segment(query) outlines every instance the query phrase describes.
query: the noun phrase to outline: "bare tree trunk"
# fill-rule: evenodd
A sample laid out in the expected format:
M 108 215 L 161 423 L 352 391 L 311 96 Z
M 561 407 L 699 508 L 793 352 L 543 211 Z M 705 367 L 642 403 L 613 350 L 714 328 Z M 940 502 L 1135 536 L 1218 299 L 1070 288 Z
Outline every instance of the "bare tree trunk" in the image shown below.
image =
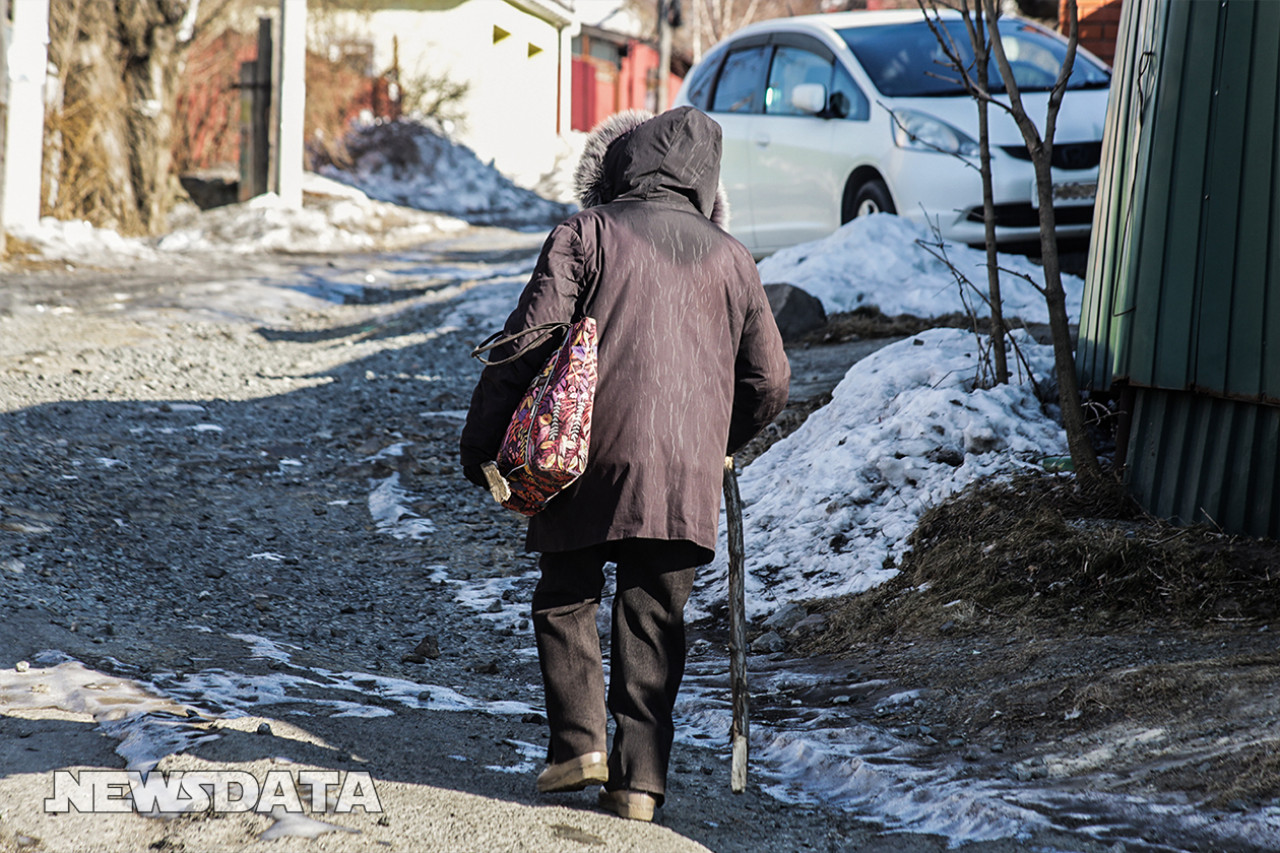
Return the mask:
M 174 198 L 174 181 L 171 173 L 173 124 L 179 81 L 185 62 L 185 51 L 190 35 L 179 33 L 193 0 L 118 0 L 121 39 L 126 51 L 124 83 L 130 108 L 128 119 L 132 174 L 142 226 L 151 233 L 163 228 Z
M 171 144 L 178 83 L 190 34 L 183 31 L 194 0 L 118 0 L 114 5 L 95 0 L 52 0 L 50 57 L 59 71 L 63 101 L 51 119 L 51 132 L 58 141 L 58 174 L 49 181 L 59 189 L 49 203 L 52 213 L 65 218 L 80 218 L 129 233 L 154 233 L 163 228 L 174 197 Z
M 1054 214 L 1049 154 L 1045 153 L 1035 161 L 1037 183 L 1039 191 L 1042 261 L 1045 277 L 1045 295 L 1049 313 L 1061 410 L 1073 465 L 1083 485 L 1094 485 L 1102 480 L 1101 470 L 1084 421 L 1074 355 L 1056 242 L 1056 218 Z
M 979 5 L 971 9 L 969 0 L 959 0 L 958 5 L 973 55 L 973 65 L 971 70 L 941 17 L 942 0 L 916 0 L 951 69 L 958 74 L 965 90 L 976 102 L 978 109 L 979 139 L 979 171 L 982 185 L 984 233 L 987 265 L 988 297 L 991 319 L 991 337 L 993 356 L 994 380 L 998 385 L 1009 381 L 1007 354 L 1005 350 L 1006 328 L 1004 321 L 996 242 L 993 185 L 990 150 L 989 115 L 990 92 L 989 83 L 990 47 L 987 36 L 988 28 L 985 24 L 983 11 Z M 956 153 L 966 166 L 972 165 L 964 155 Z M 953 0 L 946 8 L 958 8 Z
M 1074 62 L 1078 36 L 1076 0 L 1065 0 L 1069 26 L 1068 48 L 1058 79 L 1050 95 L 1043 140 L 1034 123 L 1027 114 L 998 30 L 996 0 L 982 0 L 994 54 L 1006 85 L 1012 114 L 1021 131 L 1034 164 L 1038 194 L 1040 234 L 1045 284 L 1044 292 L 1049 313 L 1063 421 L 1074 468 L 1082 485 L 1090 486 L 1102 481 L 1101 470 L 1084 421 L 1057 246 L 1051 170 L 1052 149 L 1057 117 Z
M 1006 349 L 1006 328 L 1004 319 L 996 237 L 989 125 L 988 98 L 981 96 L 976 98 L 978 110 L 980 171 L 983 190 L 984 232 L 988 279 L 988 295 L 991 318 L 991 337 L 996 384 L 1006 384 L 1010 380 Z M 981 8 L 974 18 L 970 18 L 968 0 L 963 0 L 963 14 L 974 53 L 976 82 L 982 95 L 989 94 L 989 74 L 990 48 Z
M 178 84 L 184 63 L 183 45 L 179 41 L 178 29 L 186 14 L 188 3 L 173 0 L 119 0 L 120 35 L 125 47 L 124 87 L 129 109 L 127 118 L 131 173 L 141 225 L 147 231 L 153 233 L 163 228 L 174 199 L 173 179 L 171 175 L 173 122 L 172 118 L 176 110 Z

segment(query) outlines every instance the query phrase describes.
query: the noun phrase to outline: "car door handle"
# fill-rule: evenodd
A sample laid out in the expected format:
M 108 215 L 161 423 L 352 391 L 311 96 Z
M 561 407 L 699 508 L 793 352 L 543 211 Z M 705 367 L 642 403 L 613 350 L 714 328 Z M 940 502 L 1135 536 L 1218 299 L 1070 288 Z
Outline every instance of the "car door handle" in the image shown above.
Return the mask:
M 760 133 L 753 136 L 753 141 L 756 146 L 760 148 L 765 148 L 769 146 L 771 140 L 768 134 Z

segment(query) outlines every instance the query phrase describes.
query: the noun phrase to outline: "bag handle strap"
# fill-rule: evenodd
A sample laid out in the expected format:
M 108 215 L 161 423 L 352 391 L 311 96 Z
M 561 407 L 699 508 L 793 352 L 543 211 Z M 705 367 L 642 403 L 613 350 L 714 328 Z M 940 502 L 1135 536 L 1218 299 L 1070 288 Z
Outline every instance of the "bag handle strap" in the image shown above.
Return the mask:
M 553 322 L 537 325 L 509 335 L 501 331 L 495 333 L 475 347 L 469 354 L 487 366 L 496 366 L 508 364 L 520 358 L 544 342 L 559 329 L 567 329 L 573 324 L 568 322 Z M 533 333 L 537 333 L 536 337 L 512 355 L 503 359 L 492 360 L 483 358 L 483 354 Z M 587 310 L 594 298 L 599 278 L 597 275 L 585 298 L 576 303 L 572 322 L 577 322 L 587 316 Z
M 493 334 L 471 351 L 470 355 L 488 366 L 504 365 L 517 360 L 552 336 L 557 330 L 569 328 L 571 324 L 563 322 L 555 322 L 537 325 L 513 334 L 506 334 L 502 331 Z M 485 359 L 483 354 L 534 333 L 536 337 L 509 357 L 501 359 Z

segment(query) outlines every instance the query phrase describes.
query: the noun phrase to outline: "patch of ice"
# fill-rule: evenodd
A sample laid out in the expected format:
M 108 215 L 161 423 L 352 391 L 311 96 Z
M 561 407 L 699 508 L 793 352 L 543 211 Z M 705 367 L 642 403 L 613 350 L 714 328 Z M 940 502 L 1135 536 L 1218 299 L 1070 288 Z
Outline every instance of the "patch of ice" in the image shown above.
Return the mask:
M 913 703 L 921 696 L 921 690 L 910 690 L 892 694 L 882 699 L 876 704 L 875 709 L 878 713 L 886 712 L 899 707 Z
M 300 812 L 300 810 L 290 811 L 283 806 L 275 806 L 270 810 L 270 815 L 274 822 L 257 837 L 261 840 L 270 841 L 282 838 L 295 837 L 313 839 L 330 832 L 344 832 L 358 835 L 360 830 L 318 820 Z
M 254 658 L 273 660 L 285 663 L 289 662 L 291 657 L 288 649 L 298 650 L 300 647 L 290 644 L 280 643 L 257 635 L 241 633 L 228 634 L 228 636 L 251 645 L 250 656 Z M 274 559 L 280 555 L 266 553 L 255 555 L 268 559 Z
M 521 760 L 512 765 L 486 765 L 486 769 L 498 772 L 519 775 L 531 773 L 542 763 L 546 755 L 545 747 L 513 739 L 505 739 L 503 743 L 514 748 Z
M 35 657 L 37 661 L 55 662 L 51 667 L 27 669 L 24 673 L 13 670 L 0 670 L 0 709 L 57 709 L 90 715 L 99 722 L 117 720 L 136 715 L 153 712 L 180 715 L 186 714 L 186 706 L 179 704 L 131 679 L 114 677 L 90 669 L 60 652 L 49 652 Z
M 361 461 L 365 462 L 370 462 L 403 457 L 405 449 L 412 446 L 413 442 L 403 441 L 395 443 L 386 447 L 374 454 L 366 457 Z
M 518 587 L 532 589 L 540 574 L 539 570 L 534 569 L 517 576 L 457 580 L 444 577 L 440 579 L 459 587 L 455 599 L 463 606 L 473 611 L 482 618 L 491 621 L 497 627 L 525 633 L 533 631 L 528 616 L 527 594 L 510 596 L 505 594 Z
M 413 498 L 401 485 L 399 472 L 390 475 L 378 483 L 369 495 L 368 502 L 370 514 L 379 532 L 387 533 L 398 539 L 423 540 L 435 532 L 434 523 L 429 519 L 420 517 L 405 505 Z

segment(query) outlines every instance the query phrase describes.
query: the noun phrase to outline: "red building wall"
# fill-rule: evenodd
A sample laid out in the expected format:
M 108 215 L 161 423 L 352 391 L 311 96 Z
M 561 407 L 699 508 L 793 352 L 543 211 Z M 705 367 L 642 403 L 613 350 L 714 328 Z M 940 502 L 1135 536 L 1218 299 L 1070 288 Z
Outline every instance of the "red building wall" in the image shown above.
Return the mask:
M 631 40 L 619 67 L 610 62 L 587 56 L 576 56 L 572 62 L 572 130 L 587 132 L 610 115 L 629 109 L 656 109 L 656 96 L 650 90 L 650 80 L 656 77 L 658 66 L 658 51 L 643 42 Z M 675 98 L 683 79 L 671 73 L 667 80 L 669 102 Z
M 253 60 L 257 54 L 257 37 L 229 30 L 198 41 L 191 47 L 185 73 L 179 83 L 177 119 L 173 145 L 175 171 L 179 174 L 213 167 L 239 164 L 241 106 L 239 84 L 240 63 Z M 341 139 L 350 123 L 367 111 L 376 119 L 400 118 L 400 102 L 392 97 L 388 77 L 369 78 L 339 63 L 333 63 L 311 51 L 307 58 L 307 130 L 309 142 L 318 129 L 327 139 Z
M 1110 64 L 1114 61 L 1115 51 L 1121 17 L 1122 0 L 1077 0 L 1077 9 L 1080 45 Z M 1067 0 L 1060 0 L 1059 29 L 1064 35 L 1067 31 Z

